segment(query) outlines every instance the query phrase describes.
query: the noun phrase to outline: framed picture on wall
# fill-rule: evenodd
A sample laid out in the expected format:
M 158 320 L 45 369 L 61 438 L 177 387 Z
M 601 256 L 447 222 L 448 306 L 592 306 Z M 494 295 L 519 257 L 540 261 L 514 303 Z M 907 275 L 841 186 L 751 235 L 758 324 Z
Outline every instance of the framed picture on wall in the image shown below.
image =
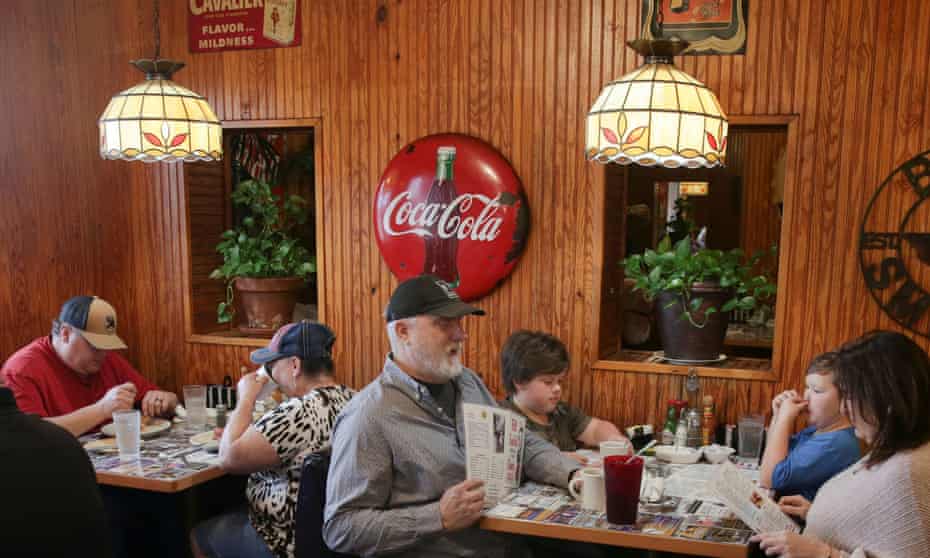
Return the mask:
M 749 0 L 643 0 L 643 19 L 642 24 L 648 38 L 655 38 L 659 32 L 659 15 L 657 5 L 661 7 L 662 35 L 666 37 L 677 37 L 692 43 L 683 54 L 744 54 L 746 46 L 748 5 Z

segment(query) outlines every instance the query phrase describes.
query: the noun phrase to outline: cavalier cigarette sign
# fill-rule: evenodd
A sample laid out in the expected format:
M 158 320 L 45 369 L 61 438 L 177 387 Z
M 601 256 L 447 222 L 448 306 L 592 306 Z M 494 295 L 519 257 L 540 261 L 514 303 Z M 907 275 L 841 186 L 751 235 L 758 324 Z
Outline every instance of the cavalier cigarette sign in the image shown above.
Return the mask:
M 213 52 L 230 50 L 298 46 L 301 42 L 300 0 L 189 0 L 189 48 L 191 52 Z

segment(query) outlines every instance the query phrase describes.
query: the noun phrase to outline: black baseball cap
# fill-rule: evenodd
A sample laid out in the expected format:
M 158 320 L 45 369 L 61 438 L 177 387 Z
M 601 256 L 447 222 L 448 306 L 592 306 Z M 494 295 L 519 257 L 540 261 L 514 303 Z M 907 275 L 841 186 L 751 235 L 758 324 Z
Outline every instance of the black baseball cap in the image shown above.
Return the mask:
M 296 356 L 302 359 L 327 358 L 332 358 L 331 350 L 335 340 L 335 335 L 328 327 L 320 323 L 304 321 L 287 324 L 279 328 L 269 343 L 267 347 L 253 351 L 250 356 L 252 363 L 263 364 L 285 357 Z
M 428 315 L 451 318 L 461 317 L 467 315 L 485 315 L 485 311 L 481 309 L 463 302 L 455 291 L 445 282 L 433 275 L 422 275 L 404 281 L 395 290 L 390 299 L 385 312 L 385 318 L 388 323 L 400 319 L 422 315 Z

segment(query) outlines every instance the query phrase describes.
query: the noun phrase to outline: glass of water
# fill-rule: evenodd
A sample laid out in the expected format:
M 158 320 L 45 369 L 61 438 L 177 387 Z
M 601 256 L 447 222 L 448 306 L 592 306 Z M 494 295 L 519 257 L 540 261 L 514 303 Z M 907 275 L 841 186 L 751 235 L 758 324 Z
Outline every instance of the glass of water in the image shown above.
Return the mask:
M 113 413 L 113 419 L 117 445 L 120 457 L 124 459 L 134 459 L 139 457 L 141 442 L 141 413 L 137 410 L 121 410 Z
M 764 430 L 764 417 L 761 415 L 750 415 L 741 417 L 738 421 L 739 456 L 745 458 L 754 459 L 758 459 L 760 455 L 762 447 L 762 441 Z
M 183 386 L 184 404 L 187 414 L 186 420 L 190 430 L 203 430 L 206 425 L 206 386 L 202 385 L 189 385 Z
M 671 473 L 671 468 L 667 465 L 656 460 L 645 465 L 644 468 L 641 491 L 641 502 L 648 504 L 657 505 L 663 503 L 665 499 L 665 485 L 667 480 Z

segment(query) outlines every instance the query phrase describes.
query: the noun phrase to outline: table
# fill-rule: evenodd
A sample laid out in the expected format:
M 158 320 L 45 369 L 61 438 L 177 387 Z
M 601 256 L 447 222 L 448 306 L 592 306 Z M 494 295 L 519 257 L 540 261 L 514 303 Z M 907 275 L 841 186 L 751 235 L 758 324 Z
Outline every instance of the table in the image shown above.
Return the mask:
M 683 494 L 686 483 L 677 483 L 673 505 L 662 511 L 650 512 L 641 508 L 636 525 L 614 525 L 607 522 L 605 513 L 585 510 L 562 489 L 530 482 L 524 485 L 486 512 L 480 523 L 480 528 L 495 531 L 657 551 L 727 558 L 746 558 L 750 551 L 748 540 L 752 533 L 751 529 L 738 519 L 723 505 L 706 497 L 698 487 L 693 494 Z M 676 474 L 685 471 L 686 467 L 676 467 Z M 707 469 L 700 469 L 700 476 L 706 475 Z
M 114 448 L 86 450 L 94 467 L 113 535 L 114 555 L 118 558 L 141 558 L 171 556 L 190 557 L 188 538 L 191 528 L 200 521 L 243 504 L 245 478 L 228 475 L 219 465 L 219 457 L 190 442 L 190 437 L 198 432 L 185 429 L 183 423 L 173 423 L 171 429 L 153 437 L 142 440 L 140 458 L 129 461 L 122 460 Z M 100 433 L 79 438 L 82 443 L 104 438 Z
M 182 424 L 173 424 L 171 429 L 152 438 L 142 440 L 139 460 L 128 461 L 122 460 L 114 448 L 86 450 L 95 469 L 98 483 L 102 485 L 130 488 L 161 493 L 177 493 L 225 475 L 225 471 L 219 465 L 218 455 L 207 452 L 202 447 L 191 444 L 190 437 L 197 432 L 186 431 Z M 82 443 L 101 438 L 100 433 L 80 438 Z

